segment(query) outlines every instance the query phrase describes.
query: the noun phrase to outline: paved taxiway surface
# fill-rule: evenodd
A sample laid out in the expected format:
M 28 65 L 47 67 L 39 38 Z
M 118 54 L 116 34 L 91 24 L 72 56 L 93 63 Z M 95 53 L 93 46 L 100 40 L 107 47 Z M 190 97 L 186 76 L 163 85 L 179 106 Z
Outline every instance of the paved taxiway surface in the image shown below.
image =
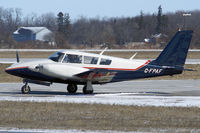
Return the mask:
M 156 95 L 177 96 L 200 96 L 200 80 L 136 80 L 134 81 L 128 81 L 115 83 L 111 83 L 103 85 L 94 85 L 94 93 L 96 94 L 117 93 L 137 93 L 137 95 Z M 67 85 L 65 84 L 59 84 L 55 83 L 50 86 L 50 87 L 32 84 L 29 84 L 32 90 L 29 96 L 41 96 L 68 95 L 66 89 Z M 24 83 L 0 83 L 0 96 L 8 96 L 21 95 L 21 88 L 23 84 Z M 84 87 L 80 85 L 77 93 L 80 94 L 82 93 L 82 87 Z
M 179 107 L 200 107 L 200 80 L 138 80 L 136 81 L 129 81 L 117 83 L 113 83 L 104 85 L 94 85 L 94 94 L 86 95 L 82 94 L 82 86 L 78 86 L 80 88 L 76 94 L 71 95 L 66 92 L 66 85 L 62 84 L 54 84 L 50 87 L 41 86 L 32 84 L 30 84 L 32 90 L 30 94 L 21 94 L 20 88 L 24 84 L 20 83 L 0 83 L 0 101 L 15 101 L 38 102 L 53 102 L 76 103 L 99 104 L 119 105 L 136 106 L 134 105 L 141 106 L 165 106 L 170 107 L 174 106 Z

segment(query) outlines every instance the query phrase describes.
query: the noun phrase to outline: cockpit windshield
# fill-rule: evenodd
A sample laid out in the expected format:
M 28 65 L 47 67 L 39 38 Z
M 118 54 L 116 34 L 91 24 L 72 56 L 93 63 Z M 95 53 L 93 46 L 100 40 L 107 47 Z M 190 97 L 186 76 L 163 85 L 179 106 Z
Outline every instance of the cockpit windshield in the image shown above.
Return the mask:
M 56 62 L 61 62 L 64 56 L 64 53 L 60 52 L 57 52 L 48 57 L 48 59 L 50 59 Z

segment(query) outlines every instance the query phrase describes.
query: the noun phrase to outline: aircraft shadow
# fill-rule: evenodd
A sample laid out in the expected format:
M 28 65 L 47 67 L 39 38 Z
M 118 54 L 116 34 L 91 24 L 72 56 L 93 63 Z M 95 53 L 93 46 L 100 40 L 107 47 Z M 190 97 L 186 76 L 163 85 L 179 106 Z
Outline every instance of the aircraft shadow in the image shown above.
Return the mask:
M 6 95 L 16 95 L 21 94 L 19 95 L 30 96 L 28 95 L 35 96 L 46 96 L 44 95 L 49 96 L 64 95 L 67 96 L 77 96 L 75 95 L 81 96 L 81 95 L 85 96 L 86 95 L 80 92 L 74 93 L 76 94 L 71 94 L 67 92 L 52 91 L 32 91 L 28 94 L 23 94 L 20 92 L 0 92 L 0 96 L 1 94 Z M 92 94 L 87 94 L 89 95 L 102 94 L 100 93 L 94 93 Z
M 88 95 L 81 93 L 83 92 L 78 92 L 74 94 L 71 94 L 67 92 L 53 91 L 32 91 L 28 94 L 22 94 L 20 90 L 19 92 L 0 92 L 0 96 L 1 94 L 6 95 L 16 95 L 31 96 L 57 96 L 61 95 L 59 96 L 93 96 L 97 94 L 120 94 L 120 93 L 124 95 L 131 96 L 141 95 L 158 96 L 160 95 L 164 96 L 168 96 L 172 95 L 172 93 L 160 92 L 141 92 L 137 93 L 131 92 L 98 92 L 91 94 L 86 94 Z

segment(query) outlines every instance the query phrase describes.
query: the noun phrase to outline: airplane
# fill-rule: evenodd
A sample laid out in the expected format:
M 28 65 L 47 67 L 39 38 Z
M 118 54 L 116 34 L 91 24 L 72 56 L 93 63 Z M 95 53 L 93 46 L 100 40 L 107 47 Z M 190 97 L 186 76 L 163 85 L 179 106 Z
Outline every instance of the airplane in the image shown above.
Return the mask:
M 134 55 L 129 59 L 121 58 L 110 56 L 103 55 L 105 49 L 99 54 L 89 53 L 77 51 L 69 50 L 64 50 L 56 52 L 47 59 L 40 60 L 27 62 L 19 62 L 18 52 L 16 52 L 17 63 L 13 64 L 4 70 L 9 74 L 23 78 L 24 85 L 22 86 L 21 91 L 24 94 L 28 94 L 31 90 L 28 83 L 32 83 L 49 86 L 53 83 L 61 83 L 68 84 L 67 89 L 68 93 L 72 94 L 76 93 L 78 88 L 77 85 L 84 85 L 83 90 L 84 94 L 93 94 L 93 84 L 104 84 L 114 82 L 119 82 L 129 80 L 139 79 L 160 76 L 180 74 L 184 71 L 184 66 L 192 36 L 193 30 L 184 30 L 182 31 L 178 31 L 160 54 L 155 60 L 145 60 L 133 59 L 135 55 Z

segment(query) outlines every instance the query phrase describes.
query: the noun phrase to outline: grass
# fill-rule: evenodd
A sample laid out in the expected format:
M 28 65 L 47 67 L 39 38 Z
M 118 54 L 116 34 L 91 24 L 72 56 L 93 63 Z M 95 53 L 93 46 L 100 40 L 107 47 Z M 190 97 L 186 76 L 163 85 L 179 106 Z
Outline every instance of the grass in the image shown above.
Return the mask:
M 160 53 L 161 52 L 137 52 L 137 53 L 137 56 L 136 54 L 135 59 L 153 59 L 157 58 Z M 129 58 L 134 54 L 136 53 L 136 52 L 105 52 L 105 55 L 109 55 L 118 57 Z M 196 59 L 200 58 L 200 52 L 189 52 L 187 58 L 190 59 Z
M 22 58 L 46 58 L 55 52 L 19 52 L 19 57 Z M 137 55 L 134 57 L 137 59 L 152 59 L 157 57 L 160 53 L 161 52 L 137 52 Z M 105 52 L 104 55 L 109 55 L 118 57 L 129 58 L 134 54 L 136 53 L 134 52 Z M 14 52 L 0 52 L 0 58 L 16 58 L 16 53 Z M 189 51 L 187 59 L 188 58 L 192 59 L 196 59 L 200 58 L 200 52 L 190 52 Z M 98 52 L 97 52 L 95 53 L 100 53 Z
M 0 104 L 0 126 L 3 127 L 31 128 L 54 129 L 65 129 L 96 130 L 110 130 L 131 131 L 135 131 L 139 129 L 153 130 L 154 129 L 173 129 L 180 128 L 195 129 L 199 129 L 200 125 L 200 108 L 188 108 L 166 107 L 149 107 L 127 106 L 119 106 L 101 105 L 93 104 L 95 105 L 85 104 L 56 103 L 43 103 L 21 102 L 12 102 L 2 101 Z
M 20 58 L 46 58 L 55 52 L 18 52 Z M 0 58 L 16 58 L 16 52 L 0 52 Z

